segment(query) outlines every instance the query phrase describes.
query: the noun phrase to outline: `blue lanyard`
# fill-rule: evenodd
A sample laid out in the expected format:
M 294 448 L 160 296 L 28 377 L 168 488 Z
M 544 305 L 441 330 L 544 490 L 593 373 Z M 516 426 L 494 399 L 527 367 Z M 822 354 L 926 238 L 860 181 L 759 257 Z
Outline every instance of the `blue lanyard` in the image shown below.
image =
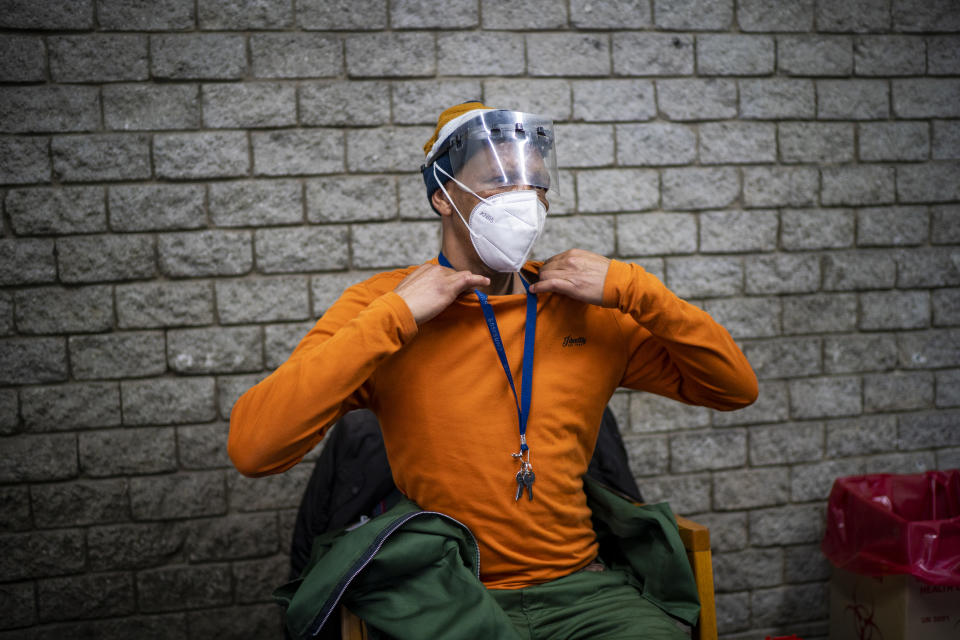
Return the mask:
M 521 276 L 522 284 L 526 290 L 526 315 L 524 337 L 523 359 L 521 373 L 521 392 L 518 400 L 515 386 L 493 309 L 488 301 L 487 296 L 478 290 L 474 289 L 481 306 L 487 326 L 513 394 L 518 412 L 521 454 L 529 450 L 525 437 L 531 402 L 533 361 L 537 310 L 537 296 L 529 292 L 529 286 Z M 441 251 L 438 257 L 439 262 L 443 267 L 453 268 Z

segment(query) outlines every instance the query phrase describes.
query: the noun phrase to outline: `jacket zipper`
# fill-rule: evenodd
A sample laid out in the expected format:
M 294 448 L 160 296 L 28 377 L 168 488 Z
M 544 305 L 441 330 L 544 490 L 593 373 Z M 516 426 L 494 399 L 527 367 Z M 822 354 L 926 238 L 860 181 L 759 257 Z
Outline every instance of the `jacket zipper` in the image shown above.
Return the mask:
M 469 536 L 475 551 L 475 557 L 476 577 L 480 578 L 480 558 L 478 544 L 470 529 L 454 518 L 443 513 L 431 511 L 417 511 L 400 517 L 389 525 L 374 539 L 374 543 L 348 574 L 337 584 L 314 623 L 308 631 L 309 636 L 314 637 L 318 634 L 327 621 L 346 590 L 352 582 L 372 560 L 389 537 L 397 530 L 413 518 L 424 515 L 435 515 L 453 522 L 461 527 Z

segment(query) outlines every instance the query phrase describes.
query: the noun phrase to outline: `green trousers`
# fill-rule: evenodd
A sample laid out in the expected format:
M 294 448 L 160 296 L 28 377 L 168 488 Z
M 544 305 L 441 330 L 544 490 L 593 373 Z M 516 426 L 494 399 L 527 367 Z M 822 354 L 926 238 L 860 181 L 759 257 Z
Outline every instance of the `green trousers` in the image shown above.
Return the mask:
M 659 608 L 644 598 L 633 584 L 633 578 L 622 571 L 606 568 L 602 571 L 580 571 L 548 583 L 517 590 L 487 590 L 504 610 L 524 640 L 624 639 L 639 640 L 689 640 L 689 633 Z

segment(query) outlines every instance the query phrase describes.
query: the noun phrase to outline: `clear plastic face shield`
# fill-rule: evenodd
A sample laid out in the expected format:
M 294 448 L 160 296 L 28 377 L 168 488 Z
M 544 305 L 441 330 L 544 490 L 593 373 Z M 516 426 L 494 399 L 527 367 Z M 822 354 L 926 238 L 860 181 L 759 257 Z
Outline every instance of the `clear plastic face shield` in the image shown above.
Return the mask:
M 431 155 L 435 158 L 448 149 L 454 178 L 471 190 L 482 196 L 518 188 L 533 187 L 539 190 L 558 192 L 559 188 L 553 122 L 548 118 L 523 112 L 503 110 L 487 110 L 459 126 L 447 139 L 446 143 Z

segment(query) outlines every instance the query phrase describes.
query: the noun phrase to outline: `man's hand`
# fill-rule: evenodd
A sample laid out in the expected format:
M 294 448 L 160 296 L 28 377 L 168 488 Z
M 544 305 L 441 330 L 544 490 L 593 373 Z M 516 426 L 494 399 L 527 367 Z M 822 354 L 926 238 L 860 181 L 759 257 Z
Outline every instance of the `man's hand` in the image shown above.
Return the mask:
M 438 265 L 424 264 L 411 273 L 398 284 L 394 291 L 405 300 L 418 325 L 428 321 L 437 315 L 447 307 L 462 293 L 476 287 L 487 286 L 491 283 L 488 278 L 468 271 L 458 271 Z
M 577 300 L 600 306 L 602 304 L 604 283 L 611 260 L 605 257 L 588 251 L 577 249 L 571 249 L 547 259 L 539 272 L 539 281 L 530 287 L 532 293 L 556 292 Z

